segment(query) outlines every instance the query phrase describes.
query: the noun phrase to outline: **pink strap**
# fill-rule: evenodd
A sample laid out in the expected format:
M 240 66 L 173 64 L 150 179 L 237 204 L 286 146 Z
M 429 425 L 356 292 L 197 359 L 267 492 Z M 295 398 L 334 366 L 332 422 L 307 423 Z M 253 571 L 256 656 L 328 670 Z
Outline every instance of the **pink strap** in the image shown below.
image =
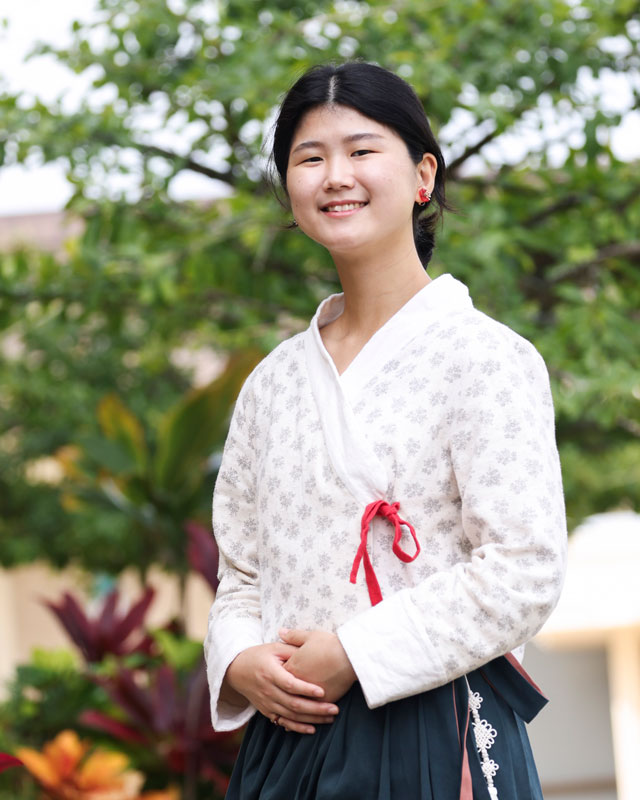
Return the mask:
M 523 667 L 515 656 L 510 651 L 504 655 L 507 660 L 518 672 L 542 697 L 546 697 L 542 691 L 533 680 Z
M 361 540 L 353 564 L 350 577 L 350 582 L 355 584 L 358 571 L 361 561 L 364 561 L 365 575 L 371 603 L 375 605 L 383 600 L 379 584 L 367 550 L 367 538 L 372 520 L 377 516 L 382 516 L 394 525 L 394 535 L 392 550 L 396 557 L 405 563 L 411 563 L 420 554 L 420 546 L 413 526 L 398 516 L 399 502 L 390 504 L 383 500 L 379 500 L 367 505 L 361 520 Z M 404 551 L 400 545 L 402 533 L 401 528 L 402 524 L 410 530 L 416 549 L 414 555 L 410 555 Z
M 463 759 L 459 800 L 473 800 L 473 793 L 472 780 L 469 762 L 469 758 L 466 743 L 466 739 L 469 726 L 469 713 L 467 717 L 465 733 L 465 739 L 463 745 Z
M 459 742 L 462 752 L 462 758 L 461 779 L 459 795 L 459 800 L 473 800 L 473 793 L 472 780 L 466 743 L 469 732 L 470 718 L 471 714 L 468 702 L 465 719 L 465 728 L 462 740 L 460 737 L 460 732 L 455 691 L 455 682 L 450 683 L 452 687 L 453 705 L 454 713 Z

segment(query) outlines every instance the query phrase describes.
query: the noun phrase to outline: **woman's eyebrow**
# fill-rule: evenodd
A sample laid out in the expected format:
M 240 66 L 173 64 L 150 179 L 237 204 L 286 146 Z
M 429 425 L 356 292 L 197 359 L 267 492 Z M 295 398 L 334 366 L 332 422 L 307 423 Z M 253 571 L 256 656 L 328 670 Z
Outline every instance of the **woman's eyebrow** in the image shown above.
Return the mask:
M 352 143 L 358 141 L 376 139 L 381 139 L 385 138 L 381 134 L 363 132 L 361 133 L 357 133 L 344 137 L 343 142 L 348 143 Z M 293 154 L 303 149 L 320 148 L 324 146 L 323 142 L 315 140 L 311 140 L 302 142 L 295 147 L 290 153 Z

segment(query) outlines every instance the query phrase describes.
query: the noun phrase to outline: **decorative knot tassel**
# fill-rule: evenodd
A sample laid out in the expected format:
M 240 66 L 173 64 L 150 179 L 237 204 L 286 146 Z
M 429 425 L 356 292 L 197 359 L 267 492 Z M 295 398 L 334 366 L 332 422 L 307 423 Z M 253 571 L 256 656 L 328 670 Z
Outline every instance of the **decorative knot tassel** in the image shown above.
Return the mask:
M 353 564 L 350 577 L 351 583 L 355 584 L 360 564 L 363 560 L 368 591 L 372 605 L 376 605 L 383 599 L 378 581 L 370 558 L 367 549 L 367 539 L 372 521 L 377 516 L 381 516 L 394 525 L 394 535 L 392 550 L 396 557 L 405 563 L 411 563 L 420 554 L 420 546 L 413 526 L 398 516 L 399 503 L 395 502 L 390 504 L 383 500 L 379 500 L 369 504 L 364 511 L 361 522 L 361 540 Z M 405 525 L 409 529 L 415 545 L 415 552 L 412 556 L 402 549 L 400 543 L 402 535 L 401 526 Z

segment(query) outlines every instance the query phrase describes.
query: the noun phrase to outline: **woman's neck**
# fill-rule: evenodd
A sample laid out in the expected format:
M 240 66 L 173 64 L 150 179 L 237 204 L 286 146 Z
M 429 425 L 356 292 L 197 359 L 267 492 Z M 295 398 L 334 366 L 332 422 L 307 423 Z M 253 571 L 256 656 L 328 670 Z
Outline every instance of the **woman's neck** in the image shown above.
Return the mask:
M 391 256 L 369 254 L 366 260 L 361 257 L 353 259 L 334 257 L 344 294 L 344 312 L 333 324 L 332 336 L 342 338 L 369 338 L 409 300 L 431 280 L 425 272 L 412 241 L 410 246 L 403 252 L 396 252 Z
M 412 241 L 411 246 L 402 251 L 394 249 L 392 257 L 371 253 L 355 258 L 352 252 L 347 259 L 332 253 L 344 292 L 344 311 L 340 316 L 320 329 L 320 334 L 339 374 L 343 373 L 371 337 L 404 305 L 431 280 L 425 273 Z

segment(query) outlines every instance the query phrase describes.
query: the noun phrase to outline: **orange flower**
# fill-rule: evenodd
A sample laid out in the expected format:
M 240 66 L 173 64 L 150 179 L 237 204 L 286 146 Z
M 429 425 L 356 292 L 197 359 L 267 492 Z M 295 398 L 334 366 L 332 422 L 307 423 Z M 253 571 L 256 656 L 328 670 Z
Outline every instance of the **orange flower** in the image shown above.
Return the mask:
M 68 730 L 60 733 L 55 739 L 44 746 L 42 753 L 29 748 L 21 748 L 16 753 L 27 769 L 41 785 L 51 800 L 140 800 L 139 793 L 145 778 L 141 773 L 128 769 L 128 759 L 124 754 L 97 749 L 85 759 L 89 747 L 88 743 L 81 741 L 75 732 Z

